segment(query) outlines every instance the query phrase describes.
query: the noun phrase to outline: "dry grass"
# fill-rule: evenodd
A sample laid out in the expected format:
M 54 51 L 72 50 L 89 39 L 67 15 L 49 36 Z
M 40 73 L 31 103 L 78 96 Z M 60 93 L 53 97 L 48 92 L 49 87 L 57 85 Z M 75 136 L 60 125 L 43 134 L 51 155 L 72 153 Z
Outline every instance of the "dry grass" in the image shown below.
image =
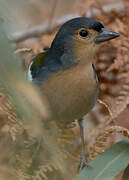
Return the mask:
M 8 179 L 8 176 L 14 180 L 17 179 L 26 180 L 31 179 L 35 180 L 48 179 L 58 179 L 62 180 L 66 178 L 70 180 L 74 177 L 77 172 L 76 169 L 81 147 L 78 129 L 74 126 L 71 128 L 60 128 L 56 122 L 46 123 L 43 119 L 42 109 L 43 105 L 38 95 L 32 87 L 29 87 L 27 84 L 17 83 L 15 90 L 19 92 L 18 96 L 21 94 L 27 98 L 29 105 L 25 103 L 26 108 L 31 108 L 26 112 L 28 113 L 36 112 L 35 119 L 30 120 L 27 124 L 25 123 L 26 119 L 20 117 L 18 113 L 17 108 L 13 103 L 13 97 L 6 95 L 1 86 L 0 103 L 0 149 L 1 155 L 0 162 L 0 179 L 4 180 Z M 120 138 L 119 135 L 121 135 L 129 137 L 129 132 L 127 128 L 129 125 L 128 121 L 122 128 L 124 119 L 121 119 L 121 114 L 126 111 L 126 115 L 125 120 L 129 115 L 129 111 L 128 107 L 129 101 L 129 71 L 128 73 L 129 65 L 129 17 L 128 12 L 129 2 L 125 0 L 121 1 L 125 7 L 124 11 L 117 11 L 113 10 L 108 13 L 105 12 L 102 5 L 104 2 L 98 1 L 95 3 L 90 1 L 80 0 L 76 7 L 81 16 L 84 16 L 84 12 L 91 8 L 96 8 L 100 10 L 100 13 L 92 17 L 99 19 L 109 28 L 121 34 L 121 37 L 109 43 L 106 43 L 102 46 L 97 54 L 97 58 L 95 64 L 100 83 L 100 99 L 102 103 L 101 105 L 97 104 L 97 108 L 94 112 L 95 116 L 90 116 L 90 120 L 92 123 L 92 129 L 86 136 L 86 148 L 88 152 L 89 161 L 101 152 L 102 152 L 109 146 L 114 143 Z M 27 67 L 32 57 L 36 54 L 42 51 L 44 47 L 49 47 L 51 42 L 55 36 L 55 32 L 50 34 L 46 34 L 34 40 L 34 41 L 30 39 L 28 42 L 24 42 L 17 43 L 17 53 L 19 53 L 23 60 L 23 64 Z M 21 106 L 25 104 L 21 100 L 18 102 L 22 102 Z M 34 96 L 35 102 L 31 101 Z M 111 4 L 116 1 L 111 1 L 110 4 Z M 119 121 L 119 126 L 117 125 L 117 121 Z M 40 130 L 34 127 L 40 127 Z M 35 103 L 35 107 L 31 105 Z M 24 109 L 22 111 L 24 114 Z

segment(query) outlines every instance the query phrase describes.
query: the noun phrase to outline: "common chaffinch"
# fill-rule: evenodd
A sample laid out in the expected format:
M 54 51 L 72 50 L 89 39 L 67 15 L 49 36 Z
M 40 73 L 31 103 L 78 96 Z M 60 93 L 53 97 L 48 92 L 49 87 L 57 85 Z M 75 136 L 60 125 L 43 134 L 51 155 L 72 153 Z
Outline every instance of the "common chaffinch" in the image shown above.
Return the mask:
M 80 132 L 82 144 L 82 149 L 80 159 L 79 169 L 81 170 L 87 163 L 85 150 L 84 143 L 83 118 L 82 117 L 86 114 L 92 109 L 96 102 L 98 97 L 98 81 L 93 62 L 95 54 L 101 42 L 110 40 L 119 36 L 119 34 L 106 29 L 104 27 L 101 23 L 91 18 L 80 17 L 71 20 L 67 22 L 61 27 L 53 41 L 50 48 L 45 52 L 41 53 L 34 58 L 31 63 L 28 70 L 28 79 L 38 86 L 43 93 L 47 98 L 53 113 L 53 120 L 57 120 L 61 122 L 70 123 L 77 119 L 80 127 Z

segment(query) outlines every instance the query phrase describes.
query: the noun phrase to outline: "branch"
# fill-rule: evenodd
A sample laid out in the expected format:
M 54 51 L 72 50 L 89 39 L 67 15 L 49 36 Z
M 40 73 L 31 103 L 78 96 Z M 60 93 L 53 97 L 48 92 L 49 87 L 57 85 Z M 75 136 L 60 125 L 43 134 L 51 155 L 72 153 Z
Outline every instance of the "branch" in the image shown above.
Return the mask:
M 38 37 L 44 34 L 45 33 L 51 33 L 55 31 L 56 29 L 67 21 L 73 18 L 79 17 L 81 15 L 77 14 L 71 14 L 63 16 L 62 17 L 58 19 L 57 19 L 50 27 L 49 22 L 41 24 L 25 30 L 20 32 L 15 32 L 10 35 L 9 34 L 9 39 L 13 42 L 18 43 L 16 42 L 20 42 L 33 37 Z M 111 5 L 107 5 L 103 6 L 103 9 L 105 13 L 109 13 L 110 11 L 116 9 L 114 10 L 120 11 L 124 10 L 124 5 L 121 3 L 115 3 Z M 85 13 L 86 18 L 87 17 L 91 17 L 95 15 L 100 13 L 99 9 L 93 8 L 91 9 Z

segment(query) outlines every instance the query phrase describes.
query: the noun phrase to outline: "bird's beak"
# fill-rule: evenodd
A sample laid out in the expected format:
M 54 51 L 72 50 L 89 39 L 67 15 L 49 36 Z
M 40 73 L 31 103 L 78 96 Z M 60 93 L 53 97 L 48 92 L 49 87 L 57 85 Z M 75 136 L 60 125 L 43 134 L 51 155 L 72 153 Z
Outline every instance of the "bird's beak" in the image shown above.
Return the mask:
M 105 28 L 102 28 L 102 31 L 96 36 L 95 41 L 97 43 L 99 43 L 113 39 L 120 36 L 120 34 L 109 30 Z

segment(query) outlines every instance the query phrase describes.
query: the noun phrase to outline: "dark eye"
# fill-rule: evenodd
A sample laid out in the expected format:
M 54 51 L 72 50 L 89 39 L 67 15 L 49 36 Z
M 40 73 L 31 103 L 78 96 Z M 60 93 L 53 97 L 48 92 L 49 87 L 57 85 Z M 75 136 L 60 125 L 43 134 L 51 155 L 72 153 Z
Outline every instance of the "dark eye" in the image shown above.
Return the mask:
M 79 34 L 80 34 L 81 37 L 86 37 L 88 35 L 88 31 L 84 30 L 80 30 Z

